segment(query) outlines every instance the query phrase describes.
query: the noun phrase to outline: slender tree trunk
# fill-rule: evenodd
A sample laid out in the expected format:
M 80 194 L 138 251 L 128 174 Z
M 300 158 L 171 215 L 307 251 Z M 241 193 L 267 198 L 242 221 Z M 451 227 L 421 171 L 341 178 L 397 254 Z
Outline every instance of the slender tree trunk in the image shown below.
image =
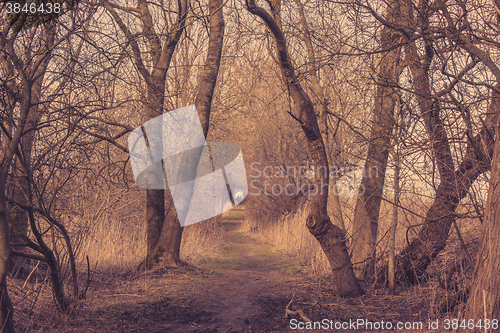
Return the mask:
M 26 251 L 26 246 L 23 238 L 28 236 L 28 217 L 26 211 L 17 207 L 12 207 L 9 212 L 10 231 L 12 248 L 14 251 L 22 253 Z M 24 173 L 20 172 L 20 163 L 16 161 L 16 170 L 13 170 L 12 174 L 16 180 L 9 191 L 9 195 L 14 201 L 26 204 L 25 196 L 27 189 Z M 26 258 L 19 256 L 12 256 L 9 270 L 13 278 L 24 275 L 24 269 L 23 267 L 26 261 Z
M 324 144 L 312 102 L 299 83 L 289 57 L 285 38 L 278 23 L 280 16 L 279 8 L 280 0 L 271 2 L 271 15 L 264 9 L 257 6 L 254 0 L 247 0 L 246 5 L 250 13 L 261 18 L 272 33 L 277 52 L 278 60 L 283 79 L 289 88 L 291 97 L 294 103 L 294 114 L 300 123 L 307 140 L 309 149 L 315 165 L 314 185 L 316 190 L 311 197 L 311 211 L 306 221 L 306 225 L 312 235 L 316 238 L 329 261 L 332 271 L 332 286 L 336 294 L 343 296 L 360 296 L 363 292 L 354 274 L 345 243 L 345 236 L 341 229 L 332 224 L 327 213 L 328 191 L 324 188 L 329 185 L 328 159 L 326 155 Z
M 149 190 L 156 192 L 151 197 L 151 202 L 156 208 L 151 210 L 153 222 L 150 230 L 148 227 L 148 237 L 151 237 L 151 245 L 148 241 L 148 256 L 145 263 L 149 266 L 153 266 L 161 262 L 161 266 L 172 267 L 177 267 L 181 264 L 180 257 L 180 248 L 183 230 L 174 207 L 173 201 L 169 188 L 164 191 L 166 200 L 166 205 L 162 208 L 160 201 L 156 201 L 154 195 L 160 196 L 159 190 Z M 218 74 L 222 51 L 224 30 L 223 4 L 222 0 L 209 0 L 210 27 L 210 31 L 208 51 L 206 60 L 200 82 L 198 93 L 195 102 L 205 138 L 208 134 L 211 105 Z M 192 162 L 195 160 L 192 156 L 186 156 L 190 163 L 181 163 L 186 166 L 182 172 L 193 175 L 196 174 L 197 164 Z M 165 207 L 167 210 L 164 218 L 160 224 L 160 208 L 163 214 Z
M 9 225 L 5 192 L 5 181 L 1 181 L 1 179 L 6 179 L 7 175 L 0 174 L 0 323 L 0 333 L 15 333 L 12 319 L 13 317 L 13 308 L 7 289 L 7 279 L 8 267 L 10 260 L 10 238 Z M 5 169 L 0 172 L 5 172 Z
M 394 195 L 393 219 L 390 232 L 389 233 L 389 247 L 388 270 L 388 295 L 394 295 L 395 291 L 395 278 L 396 258 L 395 254 L 396 242 L 396 232 L 398 221 L 398 210 L 400 191 L 400 166 L 399 145 L 397 141 L 396 141 L 395 146 L 393 151 L 394 167 L 394 187 L 393 185 Z M 398 127 L 396 131 L 396 140 L 398 141 L 398 136 L 400 132 Z
M 375 274 L 375 264 L 378 221 L 390 145 L 394 124 L 394 109 L 398 99 L 396 87 L 403 67 L 400 58 L 401 47 L 397 47 L 383 54 L 379 62 L 379 67 L 370 139 L 362 180 L 356 203 L 353 222 L 353 232 L 351 248 L 353 266 L 357 276 L 367 279 L 373 278 Z M 388 49 L 401 41 L 401 34 L 388 27 L 383 27 L 381 34 L 381 49 Z M 399 0 L 392 0 L 387 3 L 386 21 L 397 22 L 401 15 Z
M 328 101 L 319 82 L 318 69 L 316 62 L 316 55 L 313 47 L 310 30 L 304 12 L 304 7 L 300 0 L 296 0 L 298 10 L 303 31 L 303 39 L 306 45 L 308 56 L 307 68 L 311 77 L 311 85 L 319 105 L 315 110 L 318 120 L 318 124 L 323 141 L 325 146 L 325 150 L 331 170 L 335 170 L 334 166 L 338 168 L 338 158 L 341 153 L 340 135 L 336 132 L 332 137 L 328 125 Z M 336 179 L 329 170 L 330 174 L 329 183 L 328 187 L 329 191 L 327 209 L 329 217 L 333 224 L 341 228 L 344 233 L 346 232 L 342 214 L 342 210 L 339 197 L 336 191 Z M 332 140 L 335 148 L 333 150 L 329 149 L 330 137 Z
M 208 135 L 211 106 L 218 75 L 222 52 L 225 25 L 223 11 L 223 0 L 209 0 L 210 30 L 210 36 L 207 56 L 204 67 L 202 76 L 200 80 L 198 91 L 195 104 L 199 115 L 201 124 L 205 138 Z
M 497 134 L 495 141 L 488 196 L 485 212 L 485 219 L 482 225 L 482 232 L 476 262 L 474 276 L 471 288 L 469 294 L 465 314 L 465 320 L 474 319 L 476 324 L 480 319 L 486 333 L 498 330 L 499 326 L 500 312 L 500 276 L 497 271 L 500 266 L 500 158 L 500 139 Z M 492 320 L 496 320 L 496 328 L 492 326 Z M 486 329 L 486 321 L 489 321 L 489 329 Z M 498 131 L 498 121 L 494 126 Z

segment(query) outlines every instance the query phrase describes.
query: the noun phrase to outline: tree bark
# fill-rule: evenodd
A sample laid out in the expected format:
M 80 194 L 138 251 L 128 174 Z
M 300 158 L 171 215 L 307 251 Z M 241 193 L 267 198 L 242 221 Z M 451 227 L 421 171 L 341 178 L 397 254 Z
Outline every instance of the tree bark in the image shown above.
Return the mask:
M 341 153 L 341 147 L 340 136 L 338 132 L 338 126 L 336 132 L 331 135 L 328 123 L 328 101 L 319 82 L 318 71 L 318 67 L 316 61 L 316 55 L 313 47 L 310 30 L 304 12 L 304 7 L 300 0 L 296 0 L 300 19 L 303 30 L 303 39 L 306 45 L 308 56 L 307 69 L 311 77 L 311 84 L 313 92 L 320 107 L 315 107 L 318 124 L 323 141 L 325 146 L 325 150 L 330 168 L 334 166 L 333 170 L 338 170 L 338 159 Z M 339 197 L 336 191 L 336 178 L 331 176 L 332 174 L 329 169 L 330 174 L 328 190 L 329 189 L 327 208 L 329 217 L 333 224 L 341 228 L 344 233 L 346 232 L 342 214 L 342 210 Z M 333 151 L 329 148 L 330 137 L 332 139 L 334 147 Z
M 277 52 L 278 63 L 284 80 L 290 91 L 291 97 L 294 103 L 294 116 L 300 123 L 307 140 L 309 150 L 315 164 L 314 186 L 316 190 L 311 197 L 311 211 L 305 222 L 311 234 L 316 238 L 329 261 L 332 271 L 332 285 L 334 292 L 341 296 L 358 296 L 362 294 L 363 290 L 355 277 L 345 243 L 345 236 L 341 229 L 333 225 L 328 217 L 327 210 L 328 191 L 323 188 L 329 184 L 329 172 L 324 172 L 328 167 L 328 160 L 313 104 L 299 83 L 289 57 L 285 38 L 281 30 L 276 18 L 280 19 L 279 5 L 271 5 L 272 15 L 264 9 L 257 6 L 254 0 L 246 0 L 246 6 L 250 13 L 261 18 L 272 33 Z
M 42 116 L 39 106 L 40 100 L 42 93 L 42 85 L 50 58 L 50 53 L 53 47 L 55 37 L 52 24 L 51 28 L 43 28 L 43 38 L 46 44 L 45 51 L 35 58 L 35 63 L 41 64 L 31 76 L 38 78 L 33 84 L 31 89 L 32 99 L 32 106 L 26 122 L 26 129 L 20 141 L 20 152 L 22 157 L 18 156 L 15 160 L 15 166 L 13 172 L 15 179 L 14 184 L 9 197 L 16 202 L 27 205 L 28 190 L 30 190 L 28 176 L 23 169 L 23 165 L 27 168 L 31 168 L 32 153 L 32 149 L 35 138 L 36 129 Z M 28 234 L 29 219 L 26 210 L 15 207 L 10 211 L 11 240 L 12 248 L 17 252 L 25 252 L 26 245 L 24 241 Z M 22 267 L 25 262 L 26 258 L 14 255 L 11 259 L 11 274 L 15 277 Z
M 497 134 L 495 141 L 488 196 L 485 212 L 485 219 L 482 225 L 482 232 L 476 262 L 474 276 L 467 303 L 465 314 L 465 318 L 470 319 L 474 319 L 476 323 L 481 319 L 484 327 L 487 319 L 490 324 L 490 329 L 484 331 L 496 331 L 491 326 L 493 319 L 496 319 L 497 329 L 500 316 L 500 276 L 498 273 L 498 267 L 500 267 L 500 216 L 498 213 L 500 209 L 500 139 Z M 498 122 L 497 120 L 494 127 L 498 130 Z M 495 109 L 496 113 L 498 114 L 499 109 Z
M 26 124 L 32 119 L 33 96 L 34 88 L 37 84 L 41 85 L 41 76 L 44 72 L 49 61 L 54 39 L 53 26 L 48 25 L 43 29 L 38 56 L 26 61 L 34 67 L 39 66 L 37 71 L 33 72 L 31 67 L 26 66 L 22 59 L 17 56 L 14 45 L 17 33 L 8 36 L 9 30 L 4 30 L 0 35 L 0 46 L 6 51 L 2 66 L 11 76 L 19 78 L 18 90 L 18 96 L 9 100 L 10 104 L 4 111 L 4 116 L 7 121 L 3 124 L 0 145 L 0 333 L 14 333 L 15 329 L 12 320 L 14 311 L 7 290 L 7 277 L 11 254 L 11 242 L 10 227 L 6 193 L 7 189 L 7 179 L 16 154 L 18 150 L 25 132 L 26 127 L 33 124 Z M 16 122 L 8 121 L 14 118 L 14 106 L 19 105 Z M 15 91 L 11 82 L 4 85 Z M 36 76 L 40 81 L 33 81 Z
M 400 58 L 401 47 L 397 47 L 383 54 L 379 62 L 379 67 L 370 139 L 363 175 L 356 203 L 353 222 L 353 231 L 351 249 L 353 266 L 357 276 L 367 279 L 373 278 L 375 274 L 376 245 L 379 214 L 391 139 L 394 125 L 394 109 L 398 99 L 397 88 L 399 77 L 403 68 Z M 401 34 L 385 25 L 381 32 L 381 49 L 389 49 L 401 41 Z M 398 0 L 390 0 L 387 5 L 386 21 L 391 22 L 397 22 L 401 17 L 401 8 Z
M 224 30 L 223 4 L 222 0 L 209 0 L 210 30 L 209 42 L 207 56 L 201 78 L 195 103 L 205 138 L 208 135 L 211 105 L 218 74 L 222 51 Z M 151 245 L 148 241 L 148 255 L 146 259 L 146 265 L 150 267 L 161 263 L 162 266 L 171 267 L 176 267 L 181 264 L 180 257 L 180 249 L 183 229 L 180 225 L 178 217 L 173 204 L 173 200 L 169 189 L 165 189 L 165 196 L 167 204 L 165 207 L 167 209 L 164 220 L 161 224 L 159 222 L 152 223 L 150 230 L 148 227 L 148 235 L 152 240 Z M 193 163 L 193 157 L 189 155 L 189 163 L 180 162 L 186 167 L 181 171 L 186 174 L 196 175 L 197 163 Z M 156 212 L 163 208 L 160 203 L 151 198 L 151 203 L 157 205 L 157 209 L 152 210 L 154 216 L 159 216 Z M 151 190 L 157 193 L 159 190 Z
M 14 310 L 7 289 L 7 276 L 11 250 L 10 247 L 10 237 L 7 204 L 5 194 L 5 182 L 1 180 L 1 178 L 6 178 L 5 169 L 2 165 L 0 177 L 0 252 L 0 324 L 2 328 L 0 330 L 1 333 L 15 333 L 15 331 L 12 319 Z
M 169 32 L 165 41 L 162 45 L 160 36 L 156 33 L 152 16 L 145 0 L 138 0 L 137 10 L 146 38 L 148 50 L 151 57 L 151 71 L 147 69 L 141 54 L 139 44 L 132 33 L 118 14 L 110 2 L 105 1 L 104 5 L 126 37 L 132 49 L 133 60 L 136 67 L 146 83 L 147 91 L 146 111 L 143 120 L 149 120 L 164 113 L 164 107 L 166 76 L 173 54 L 183 32 L 188 11 L 187 0 L 178 0 L 178 19 Z M 147 254 L 145 259 L 139 267 L 140 270 L 146 266 L 163 265 L 169 267 L 177 267 L 180 262 L 179 255 L 180 240 L 182 234 L 182 230 L 175 214 L 165 214 L 165 207 L 175 212 L 173 200 L 170 195 L 165 196 L 165 190 L 159 189 L 147 189 L 147 200 L 146 204 L 147 216 Z M 157 163 L 158 172 L 163 174 L 162 165 Z M 176 241 L 170 241 L 171 234 L 180 239 Z M 161 133 L 154 133 L 161 136 Z M 165 234 L 170 235 L 165 238 Z
M 8 133 L 2 132 L 0 170 L 0 297 L 0 333 L 14 333 L 15 331 L 12 319 L 14 310 L 7 291 L 7 277 L 11 254 L 10 237 L 10 230 L 6 197 L 6 185 L 9 170 L 14 158 L 15 152 L 22 136 L 31 105 L 31 89 L 32 85 L 27 77 L 23 67 L 19 59 L 13 57 L 12 61 L 14 64 L 22 82 L 22 100 L 20 104 L 20 115 L 19 120 L 10 138 Z M 15 55 L 13 47 L 13 41 L 6 42 L 2 39 L 3 45 L 11 55 Z
M 398 209 L 400 193 L 400 162 L 399 145 L 398 141 L 396 141 L 393 151 L 394 169 L 394 183 L 393 187 L 394 193 L 393 218 L 391 229 L 389 233 L 389 246 L 388 269 L 388 295 L 394 295 L 395 291 L 395 282 L 396 278 L 395 274 L 396 268 L 396 258 L 395 254 L 396 242 L 396 231 L 398 223 Z M 394 134 L 397 136 L 396 140 L 397 140 L 400 133 L 399 124 Z M 402 117 L 400 114 L 399 116 L 400 120 Z
M 496 121 L 498 110 L 500 110 L 500 101 L 498 93 L 492 91 L 492 99 L 485 124 L 481 130 L 471 141 L 462 161 L 453 176 L 455 183 L 440 181 L 433 203 L 427 212 L 425 222 L 415 239 L 403 250 L 398 255 L 398 259 L 396 277 L 399 282 L 415 283 L 418 277 L 423 274 L 431 262 L 445 247 L 449 232 L 455 218 L 455 211 L 461 199 L 465 197 L 474 181 L 482 174 L 490 169 L 491 164 L 488 159 L 492 157 L 493 153 L 495 129 L 493 125 Z

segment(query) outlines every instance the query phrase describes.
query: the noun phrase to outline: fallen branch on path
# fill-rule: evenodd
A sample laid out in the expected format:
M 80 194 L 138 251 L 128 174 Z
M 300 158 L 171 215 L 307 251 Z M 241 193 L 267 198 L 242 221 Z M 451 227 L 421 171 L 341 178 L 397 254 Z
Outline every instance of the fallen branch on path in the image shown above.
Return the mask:
M 305 322 L 313 322 L 309 318 L 305 316 L 305 315 L 302 309 L 292 310 L 290 309 L 291 305 L 293 302 L 295 293 L 294 293 L 291 300 L 290 301 L 286 307 L 285 312 L 285 318 L 289 318 L 289 316 L 300 316 L 301 319 Z

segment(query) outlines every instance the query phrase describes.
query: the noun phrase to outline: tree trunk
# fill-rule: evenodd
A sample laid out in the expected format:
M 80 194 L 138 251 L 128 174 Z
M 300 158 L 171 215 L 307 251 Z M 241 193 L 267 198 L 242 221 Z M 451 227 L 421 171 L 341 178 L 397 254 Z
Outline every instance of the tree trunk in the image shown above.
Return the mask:
M 5 183 L 6 175 L 0 174 L 0 324 L 1 326 L 0 333 L 15 333 L 12 319 L 14 310 L 7 290 L 7 279 L 8 267 L 10 260 L 10 242 L 9 225 L 5 192 Z M 6 171 L 2 169 L 2 173 Z
M 416 283 L 418 276 L 422 275 L 433 259 L 444 249 L 451 225 L 453 224 L 455 211 L 458 204 L 467 194 L 474 181 L 483 173 L 489 170 L 491 165 L 489 161 L 492 157 L 493 153 L 495 129 L 493 125 L 495 123 L 500 104 L 498 93 L 492 90 L 492 98 L 485 123 L 479 134 L 473 138 L 469 137 L 470 143 L 463 160 L 452 177 L 445 166 L 450 164 L 442 163 L 447 157 L 443 154 L 441 162 L 435 154 L 438 163 L 438 167 L 443 168 L 445 177 L 449 179 L 454 179 L 453 183 L 441 181 L 436 193 L 434 201 L 426 215 L 426 222 L 419 231 L 418 235 L 398 256 L 397 279 L 402 282 Z M 485 64 L 495 76 L 500 83 L 500 70 L 488 55 L 475 46 L 453 26 L 450 14 L 444 2 L 441 2 L 440 7 L 448 21 L 448 29 L 458 41 L 458 45 L 473 54 Z M 427 55 L 432 54 L 432 48 L 426 47 Z M 435 125 L 426 123 L 427 131 Z M 409 54 L 414 60 L 417 56 Z M 436 107 L 432 106 L 426 110 L 431 110 Z
M 398 223 L 398 209 L 400 193 L 400 167 L 399 144 L 398 140 L 400 133 L 400 128 L 398 123 L 398 126 L 395 132 L 396 140 L 393 151 L 394 169 L 394 184 L 393 188 L 394 192 L 393 219 L 390 232 L 389 233 L 389 246 L 388 269 L 388 295 L 394 295 L 395 291 L 395 284 L 396 276 L 395 278 L 396 264 L 395 250 L 396 246 L 396 231 Z M 400 120 L 402 118 L 401 113 L 399 116 Z
M 121 18 L 117 13 L 113 4 L 106 1 L 103 4 L 127 38 L 133 53 L 132 57 L 136 67 L 146 83 L 147 93 L 145 120 L 152 119 L 163 114 L 165 93 L 166 75 L 170 65 L 173 54 L 185 27 L 188 8 L 186 0 L 177 1 L 179 6 L 177 20 L 166 37 L 162 46 L 162 38 L 156 33 L 153 18 L 145 0 L 138 0 L 137 10 L 139 18 L 142 24 L 152 64 L 151 73 L 147 69 L 137 40 Z M 165 234 L 175 235 L 180 238 L 183 234 L 179 222 L 175 223 L 177 218 L 172 219 L 173 215 L 165 214 L 165 207 L 175 211 L 173 201 L 170 195 L 165 196 L 165 191 L 161 189 L 147 189 L 147 253 L 145 260 L 139 265 L 139 269 L 149 266 L 159 264 L 176 268 L 179 263 L 179 252 L 180 240 L 171 242 Z M 163 174 L 162 163 L 156 164 L 158 174 Z M 161 144 L 161 133 L 154 132 L 160 139 L 156 144 Z
M 32 88 L 32 106 L 26 122 L 26 132 L 21 139 L 21 154 L 24 161 L 19 161 L 20 156 L 16 158 L 14 174 L 16 179 L 13 183 L 12 189 L 10 193 L 10 198 L 14 201 L 28 206 L 27 198 L 29 189 L 27 177 L 23 169 L 23 163 L 27 168 L 31 168 L 32 153 L 32 149 L 35 137 L 36 129 L 42 115 L 39 109 L 40 97 L 42 93 L 42 84 L 47 67 L 49 62 L 46 53 L 38 56 L 37 62 L 42 64 L 38 69 L 35 76 L 38 77 Z M 20 252 L 25 252 L 27 246 L 24 241 L 28 234 L 28 224 L 29 226 L 28 214 L 25 210 L 15 206 L 10 212 L 11 242 L 13 250 Z M 19 256 L 13 256 L 11 259 L 11 276 L 15 277 L 22 271 L 26 258 Z M 48 50 L 52 48 L 54 37 L 53 33 L 49 33 L 44 30 Z M 22 272 L 29 274 L 29 272 Z
M 477 177 L 489 169 L 489 162 L 484 160 L 486 155 L 491 158 L 494 140 L 491 118 L 499 107 L 498 100 L 493 92 L 488 118 L 485 125 L 476 138 L 469 138 L 472 142 L 468 148 L 465 156 L 457 171 L 453 171 L 455 168 L 447 135 L 440 117 L 440 101 L 432 97 L 428 71 L 434 55 L 432 41 L 423 33 L 424 44 L 426 52 L 422 60 L 418 54 L 415 42 L 411 42 L 405 46 L 407 60 L 414 82 L 415 93 L 429 138 L 434 156 L 436 160 L 440 181 L 433 203 L 426 215 L 426 222 L 410 245 L 399 254 L 397 280 L 414 283 L 417 279 L 426 269 L 430 263 L 445 247 L 450 228 L 455 218 L 455 211 L 461 199 L 465 197 L 470 187 Z M 413 21 L 412 9 L 408 9 L 408 20 Z M 424 17 L 423 28 L 427 32 L 429 24 Z M 482 140 L 486 143 L 486 152 L 481 152 Z M 428 6 L 427 1 L 423 2 L 424 9 Z
M 319 81 L 318 74 L 318 68 L 316 62 L 316 57 L 312 42 L 310 30 L 304 12 L 303 5 L 300 0 L 296 0 L 303 32 L 303 39 L 306 45 L 308 56 L 307 69 L 311 76 L 311 86 L 319 105 L 316 108 L 316 113 L 318 120 L 318 124 L 323 141 L 325 146 L 325 150 L 330 168 L 334 166 L 338 168 L 338 158 L 341 153 L 340 135 L 334 133 L 331 135 L 328 124 L 328 102 Z M 339 197 L 336 191 L 336 177 L 329 177 L 329 191 L 327 209 L 329 217 L 333 224 L 341 228 L 344 234 L 346 231 L 342 214 L 342 210 Z M 331 151 L 329 148 L 330 137 L 332 139 L 335 148 Z
M 271 4 L 272 15 L 264 9 L 257 6 L 254 0 L 246 0 L 246 6 L 250 13 L 261 18 L 272 33 L 277 52 L 279 65 L 283 79 L 288 87 L 294 104 L 295 117 L 300 123 L 307 140 L 309 151 L 313 159 L 316 171 L 314 177 L 315 190 L 311 196 L 311 211 L 305 222 L 311 234 L 316 238 L 328 259 L 333 273 L 332 286 L 335 293 L 342 296 L 360 296 L 363 292 L 354 274 L 345 243 L 345 236 L 341 229 L 332 224 L 327 213 L 328 191 L 324 188 L 329 185 L 328 159 L 326 155 L 324 144 L 312 102 L 299 83 L 289 57 L 285 38 L 278 23 L 280 16 L 279 8 L 280 0 L 275 5 Z
M 459 167 L 454 173 L 454 177 L 457 181 L 451 189 L 449 184 L 441 182 L 436 193 L 434 200 L 426 215 L 426 222 L 420 230 L 417 237 L 403 250 L 398 255 L 398 263 L 396 277 L 401 282 L 416 283 L 418 276 L 423 274 L 433 259 L 444 249 L 449 232 L 454 220 L 454 214 L 458 204 L 467 194 L 474 181 L 482 174 L 490 169 L 491 164 L 485 158 L 491 158 L 493 154 L 494 138 L 494 131 L 493 125 L 497 116 L 493 116 L 500 108 L 500 100 L 497 93 L 493 91 L 491 103 L 488 112 L 491 116 L 486 119 L 485 125 L 480 132 L 472 140 Z
M 177 267 L 181 264 L 180 257 L 180 248 L 183 230 L 174 207 L 173 200 L 169 189 L 164 190 L 149 190 L 154 191 L 160 196 L 159 191 L 161 191 L 165 193 L 167 211 L 164 218 L 160 223 L 159 215 L 160 208 L 164 213 L 164 209 L 159 201 L 155 201 L 154 194 L 151 195 L 151 204 L 158 208 L 151 210 L 151 218 L 159 217 L 151 225 L 148 229 L 148 237 L 151 237 L 151 245 L 148 241 L 148 255 L 146 259 L 146 265 L 150 267 L 159 264 L 166 267 Z M 217 79 L 222 51 L 224 30 L 223 4 L 222 0 L 209 0 L 210 27 L 210 31 L 208 51 L 195 103 L 205 137 L 208 135 L 211 103 Z M 192 156 L 186 156 L 189 161 L 185 168 L 182 172 L 187 174 L 196 175 L 197 163 L 193 163 L 194 160 Z
M 488 196 L 485 212 L 485 219 L 482 225 L 482 232 L 476 262 L 474 276 L 467 303 L 465 314 L 465 320 L 474 319 L 476 323 L 481 320 L 484 328 L 487 320 L 489 321 L 489 330 L 483 330 L 489 332 L 498 330 L 498 321 L 500 317 L 500 276 L 497 271 L 500 266 L 500 172 L 500 139 L 497 134 L 495 141 Z M 492 327 L 492 320 L 496 320 L 496 327 Z M 498 129 L 497 121 L 494 128 Z
M 394 124 L 394 109 L 398 99 L 397 92 L 397 84 L 403 67 L 400 60 L 400 46 L 383 54 L 379 62 L 379 69 L 373 114 L 371 134 L 362 180 L 356 203 L 353 222 L 353 231 L 351 249 L 353 266 L 357 276 L 367 279 L 373 278 L 375 274 L 375 264 L 378 221 L 390 145 Z M 384 26 L 381 33 L 381 49 L 388 49 L 401 41 L 401 34 L 391 28 Z M 401 15 L 399 0 L 390 0 L 387 6 L 386 20 L 390 22 L 397 22 Z
M 26 128 L 32 106 L 32 93 L 34 85 L 33 77 L 40 77 L 39 72 L 29 73 L 21 59 L 17 57 L 14 44 L 17 33 L 11 36 L 3 35 L 8 29 L 0 36 L 1 47 L 5 50 L 5 55 L 2 59 L 2 68 L 7 68 L 8 74 L 19 79 L 18 86 L 14 89 L 19 91 L 18 99 L 12 98 L 10 108 L 4 108 L 4 116 L 8 119 L 14 119 L 14 109 L 16 102 L 19 106 L 15 124 L 7 121 L 6 125 L 11 133 L 6 133 L 2 131 L 0 143 L 0 326 L 0 333 L 14 333 L 15 331 L 12 319 L 14 311 L 7 290 L 7 277 L 11 254 L 10 231 L 6 192 L 7 178 L 16 153 Z M 51 48 L 54 36 L 51 28 L 49 24 L 43 31 L 39 55 L 44 60 L 38 63 L 42 69 L 46 66 L 50 58 Z M 6 85 L 14 84 L 11 82 Z

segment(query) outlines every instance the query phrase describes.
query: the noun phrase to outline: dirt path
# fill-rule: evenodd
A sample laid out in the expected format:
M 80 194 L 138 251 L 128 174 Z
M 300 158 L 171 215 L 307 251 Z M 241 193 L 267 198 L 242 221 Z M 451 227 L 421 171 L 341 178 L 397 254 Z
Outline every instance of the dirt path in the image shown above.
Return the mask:
M 25 309 L 18 312 L 19 327 L 23 327 L 22 332 L 41 332 L 60 333 L 65 332 L 112 333 L 217 333 L 290 332 L 290 320 L 284 317 L 285 307 L 294 295 L 294 306 L 303 309 L 306 315 L 316 322 L 323 318 L 347 321 L 362 318 L 373 321 L 387 320 L 426 321 L 430 309 L 436 302 L 434 289 L 415 297 L 415 290 L 410 289 L 395 296 L 387 296 L 385 290 L 369 290 L 367 294 L 357 299 L 341 299 L 331 293 L 328 278 L 313 277 L 304 273 L 296 261 L 271 251 L 269 247 L 255 239 L 241 228 L 242 211 L 234 210 L 225 217 L 223 222 L 225 247 L 223 253 L 206 263 L 202 269 L 188 266 L 173 270 L 158 270 L 144 274 L 110 276 L 113 272 L 104 274 L 101 280 L 96 277 L 86 299 L 77 304 L 77 316 L 64 316 L 54 311 L 50 290 L 45 293 L 45 300 L 37 303 L 37 309 Z M 26 313 L 25 321 L 19 313 Z M 333 329 L 332 332 L 347 332 Z
M 287 277 L 286 270 L 291 268 L 283 260 L 271 252 L 267 246 L 255 240 L 246 233 L 241 231 L 241 218 L 242 210 L 237 210 L 224 219 L 225 234 L 224 238 L 226 247 L 222 256 L 210 264 L 216 272 L 213 280 L 202 286 L 203 291 L 198 294 L 197 300 L 198 304 L 203 304 L 212 311 L 213 317 L 207 322 L 194 322 L 175 328 L 171 331 L 181 332 L 260 332 L 264 324 L 268 327 L 270 323 L 263 323 L 262 319 L 267 317 L 269 313 L 266 302 L 273 298 L 280 298 L 276 293 L 276 285 L 290 281 L 292 277 Z M 285 309 L 282 308 L 281 315 L 282 317 Z M 281 299 L 280 303 L 286 300 Z
M 269 247 L 257 241 L 248 233 L 242 231 L 241 221 L 243 217 L 243 210 L 232 210 L 223 220 L 225 246 L 223 252 L 205 265 L 202 270 L 189 266 L 174 270 L 160 270 L 133 278 L 116 276 L 112 281 L 107 275 L 102 278 L 108 279 L 100 284 L 94 281 L 94 286 L 78 312 L 79 316 L 61 321 L 61 316 L 41 315 L 41 320 L 34 320 L 27 331 L 31 332 L 121 332 L 159 333 L 172 332 L 222 333 L 279 332 L 287 331 L 287 321 L 284 317 L 284 311 L 292 292 L 287 285 L 292 284 L 300 276 L 299 267 L 291 266 L 290 261 L 272 252 Z

